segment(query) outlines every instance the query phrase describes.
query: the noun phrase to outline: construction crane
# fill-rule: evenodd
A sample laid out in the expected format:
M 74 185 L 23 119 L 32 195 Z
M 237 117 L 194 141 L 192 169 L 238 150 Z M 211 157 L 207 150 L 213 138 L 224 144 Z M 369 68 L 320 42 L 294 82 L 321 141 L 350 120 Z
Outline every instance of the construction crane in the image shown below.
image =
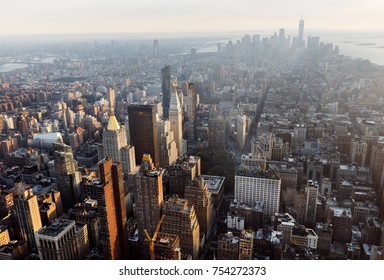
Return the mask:
M 155 259 L 154 244 L 156 240 L 158 233 L 160 229 L 160 227 L 166 215 L 164 214 L 163 214 L 157 225 L 157 226 L 152 238 L 149 235 L 146 229 L 144 229 L 144 232 L 146 236 L 147 240 L 149 244 L 150 254 L 150 259 L 153 260 Z

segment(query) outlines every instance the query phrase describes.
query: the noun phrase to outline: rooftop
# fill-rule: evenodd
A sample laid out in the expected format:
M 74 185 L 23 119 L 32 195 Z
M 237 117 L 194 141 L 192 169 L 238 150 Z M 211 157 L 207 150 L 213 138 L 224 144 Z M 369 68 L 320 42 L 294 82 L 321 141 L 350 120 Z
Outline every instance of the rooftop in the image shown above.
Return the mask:
M 280 180 L 279 176 L 274 172 L 272 171 L 261 172 L 255 171 L 256 172 L 240 170 L 236 172 L 236 176 L 251 177 L 263 179 Z
M 74 225 L 75 225 L 75 221 L 67 219 L 60 218 L 56 220 L 50 225 L 48 227 L 46 226 L 42 228 L 38 231 L 38 235 L 43 236 L 56 237 L 59 235 L 69 227 L 69 226 Z
M 207 185 L 210 192 L 219 192 L 223 185 L 225 178 L 225 177 L 220 176 L 204 175 L 200 175 L 200 179 L 201 177 Z

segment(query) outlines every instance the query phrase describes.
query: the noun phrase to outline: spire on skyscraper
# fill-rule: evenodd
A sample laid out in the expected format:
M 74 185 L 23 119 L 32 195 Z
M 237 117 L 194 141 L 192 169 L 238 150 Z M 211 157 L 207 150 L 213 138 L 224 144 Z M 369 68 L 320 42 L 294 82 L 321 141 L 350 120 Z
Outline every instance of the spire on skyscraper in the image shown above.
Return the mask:
M 111 108 L 111 111 L 109 120 L 107 128 L 107 130 L 114 131 L 116 131 L 120 129 L 120 126 L 114 114 L 113 108 Z

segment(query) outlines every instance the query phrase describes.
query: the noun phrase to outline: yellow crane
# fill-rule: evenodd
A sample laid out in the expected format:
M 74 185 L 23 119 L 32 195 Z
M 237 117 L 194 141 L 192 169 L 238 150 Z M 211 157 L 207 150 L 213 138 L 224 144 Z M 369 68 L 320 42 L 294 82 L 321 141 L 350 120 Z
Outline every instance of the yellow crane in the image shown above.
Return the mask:
M 159 231 L 162 223 L 166 215 L 164 214 L 163 214 L 157 225 L 157 226 L 152 238 L 149 235 L 146 229 L 144 229 L 144 232 L 146 236 L 147 240 L 149 244 L 150 254 L 150 259 L 153 260 L 155 259 L 154 246 L 154 244 L 155 242 Z

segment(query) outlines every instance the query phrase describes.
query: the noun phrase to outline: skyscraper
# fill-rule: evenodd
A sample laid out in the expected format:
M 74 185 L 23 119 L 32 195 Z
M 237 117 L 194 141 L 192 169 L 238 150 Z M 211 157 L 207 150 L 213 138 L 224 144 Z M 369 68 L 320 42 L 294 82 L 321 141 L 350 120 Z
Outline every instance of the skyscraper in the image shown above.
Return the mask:
M 109 103 L 109 107 L 113 109 L 114 109 L 116 105 L 115 96 L 115 92 L 113 88 L 110 88 L 107 94 L 107 99 Z
M 167 167 L 171 164 L 172 164 L 177 160 L 178 156 L 178 152 L 176 143 L 174 137 L 174 133 L 175 132 L 171 131 L 170 122 L 167 120 L 159 120 L 156 124 L 158 128 L 158 139 L 159 149 L 158 147 L 160 158 L 159 156 L 160 166 L 163 167 Z
M 156 169 L 149 154 L 144 154 L 142 157 L 142 163 L 139 171 L 135 176 L 135 187 L 136 187 L 134 211 L 135 217 L 138 223 L 139 244 L 144 248 L 144 242 L 145 238 L 144 229 L 146 229 L 149 235 L 153 236 L 154 233 L 161 216 L 161 210 L 163 203 L 163 193 L 162 170 Z M 142 255 L 146 255 L 144 251 Z
M 170 195 L 176 194 L 181 197 L 184 197 L 184 191 L 186 186 L 197 177 L 201 175 L 201 161 L 200 157 L 195 156 L 191 156 L 188 158 L 182 158 L 168 168 L 169 179 Z
M 87 227 L 86 225 L 75 224 L 75 221 L 62 218 L 59 218 L 50 225 L 40 229 L 36 234 L 36 239 L 39 255 L 41 260 L 69 260 L 84 259 L 90 251 Z
M 196 141 L 195 140 L 196 134 L 196 114 L 197 98 L 196 87 L 194 83 L 188 83 L 188 92 L 187 90 L 188 96 L 188 114 L 189 122 L 188 120 L 189 125 L 188 134 L 188 140 L 192 142 Z
M 256 204 L 260 202 L 264 204 L 263 211 L 265 219 L 269 219 L 273 215 L 279 211 L 280 200 L 281 186 L 281 180 L 274 171 L 267 170 L 266 172 L 256 172 L 238 171 L 235 176 L 235 199 L 246 204 L 251 207 L 255 206 Z
M 318 191 L 318 183 L 317 185 L 312 182 L 314 181 L 308 180 L 306 192 L 307 199 L 306 200 L 306 204 L 305 221 L 307 225 L 312 226 L 315 224 L 316 220 L 317 201 Z
M 178 235 L 180 239 L 180 245 L 182 254 L 189 254 L 194 260 L 198 259 L 199 255 L 200 237 L 200 228 L 197 216 L 195 210 L 194 206 L 189 201 L 185 199 L 181 199 L 176 196 L 173 196 L 166 201 L 163 207 L 163 213 L 165 214 L 165 218 L 163 222 L 161 232 L 171 234 Z
M 78 170 L 77 162 L 74 159 L 72 150 L 70 146 L 64 144 L 64 143 L 57 142 L 53 144 L 54 153 L 55 175 L 57 179 L 57 188 L 61 193 L 64 212 L 72 207 L 75 203 L 79 201 L 80 192 L 81 174 Z
M 100 242 L 102 246 L 105 259 L 123 259 L 126 254 L 126 224 L 127 220 L 124 202 L 124 195 L 123 174 L 122 165 L 119 163 L 113 163 L 111 158 L 106 158 L 98 163 L 100 180 L 99 184 L 95 184 L 95 188 L 98 210 L 100 221 Z
M 213 206 L 212 198 L 207 185 L 202 178 L 193 181 L 185 187 L 185 197 L 188 201 L 194 205 L 197 217 L 199 222 L 200 228 L 200 233 L 205 235 L 207 239 L 210 234 L 213 222 L 214 217 Z
M 180 157 L 184 155 L 186 151 L 184 151 L 182 123 L 182 117 L 183 117 L 180 103 L 177 92 L 176 90 L 173 90 L 171 94 L 170 106 L 169 111 L 169 120 L 171 125 L 171 129 L 174 133 L 174 137 L 178 151 L 178 156 Z
M 158 132 L 156 124 L 156 109 L 155 104 L 133 104 L 128 107 L 129 123 L 129 127 L 131 143 L 135 147 L 136 165 L 140 165 L 142 158 L 144 154 L 150 154 L 156 167 L 159 166 L 158 136 Z
M 247 117 L 244 115 L 238 115 L 236 119 L 237 120 L 236 125 L 237 134 L 236 138 L 238 147 L 242 150 L 244 147 L 244 146 L 246 138 Z
M 219 110 L 218 112 L 218 108 L 213 108 L 210 112 L 210 116 L 208 124 L 209 142 L 209 147 L 212 148 L 225 149 L 226 144 L 225 141 L 226 137 L 225 136 L 226 124 L 224 119 Z
M 130 173 L 135 172 L 133 171 L 137 168 L 136 167 L 135 150 L 133 146 L 127 145 L 121 149 L 121 156 L 123 167 L 124 174 L 127 175 Z
M 167 65 L 161 69 L 161 83 L 162 81 L 161 87 L 163 98 L 163 117 L 167 119 L 169 118 L 170 101 L 171 97 L 171 87 L 172 89 L 171 82 L 171 70 L 170 65 Z
M 35 251 L 37 248 L 35 238 L 35 234 L 42 226 L 37 197 L 38 196 L 34 195 L 32 190 L 30 187 L 15 189 L 14 197 L 15 211 L 20 230 L 20 234 L 22 239 L 27 242 L 29 248 Z
M 111 111 L 109 120 L 107 128 L 103 131 L 103 157 L 110 157 L 115 162 L 122 162 L 121 151 L 123 147 L 127 145 L 127 141 L 125 128 L 119 124 L 115 116 L 113 111 Z
M 302 18 L 299 22 L 299 25 L 298 34 L 300 46 L 304 46 L 304 21 Z
M 155 39 L 153 43 L 154 56 L 158 56 L 159 54 L 159 40 L 157 39 Z

